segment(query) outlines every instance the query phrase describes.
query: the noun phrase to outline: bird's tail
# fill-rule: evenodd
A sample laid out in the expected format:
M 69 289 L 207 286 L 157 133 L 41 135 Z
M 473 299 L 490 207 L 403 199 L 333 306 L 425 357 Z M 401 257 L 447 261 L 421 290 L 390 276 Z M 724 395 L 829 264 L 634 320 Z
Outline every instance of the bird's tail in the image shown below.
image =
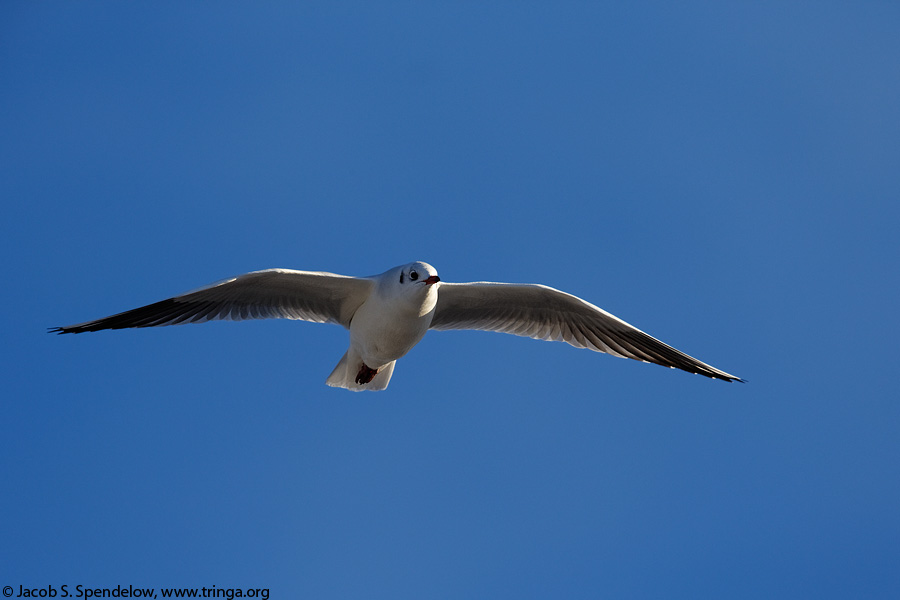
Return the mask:
M 333 387 L 339 387 L 348 389 L 352 391 L 379 391 L 387 388 L 393 372 L 395 360 L 379 368 L 377 374 L 367 383 L 357 383 L 358 376 L 365 365 L 361 359 L 352 349 L 347 351 L 327 379 L 326 384 Z

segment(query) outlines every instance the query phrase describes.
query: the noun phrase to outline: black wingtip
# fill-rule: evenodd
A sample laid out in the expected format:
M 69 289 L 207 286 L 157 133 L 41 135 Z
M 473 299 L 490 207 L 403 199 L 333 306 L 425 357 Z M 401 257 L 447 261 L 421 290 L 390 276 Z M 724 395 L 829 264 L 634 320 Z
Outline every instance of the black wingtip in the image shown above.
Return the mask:
M 737 377 L 733 376 L 725 377 L 714 375 L 706 375 L 709 377 L 729 383 L 734 382 L 743 383 L 747 383 L 747 380 Z
M 54 333 L 58 335 L 67 334 L 76 334 L 85 331 L 77 326 L 69 326 L 65 327 L 52 327 L 47 329 L 47 333 Z

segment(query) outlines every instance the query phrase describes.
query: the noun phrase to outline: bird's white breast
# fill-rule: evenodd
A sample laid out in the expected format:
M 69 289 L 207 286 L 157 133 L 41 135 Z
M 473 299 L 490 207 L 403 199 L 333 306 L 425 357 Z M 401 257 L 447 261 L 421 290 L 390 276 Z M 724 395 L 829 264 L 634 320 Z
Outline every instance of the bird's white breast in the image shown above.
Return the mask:
M 429 328 L 433 315 L 437 295 L 435 290 L 430 290 L 423 295 L 420 302 L 411 303 L 389 298 L 373 293 L 354 315 L 350 324 L 350 344 L 359 354 L 367 366 L 376 369 L 403 356 L 420 341 Z

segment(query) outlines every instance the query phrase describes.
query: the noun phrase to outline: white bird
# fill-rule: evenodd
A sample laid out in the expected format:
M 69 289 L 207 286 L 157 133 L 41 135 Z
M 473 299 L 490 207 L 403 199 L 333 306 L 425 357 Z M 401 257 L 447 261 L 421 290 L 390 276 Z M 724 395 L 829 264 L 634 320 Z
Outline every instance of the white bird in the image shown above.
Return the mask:
M 78 333 L 102 330 L 196 323 L 220 319 L 233 320 L 279 318 L 339 324 L 350 330 L 350 346 L 326 381 L 328 385 L 357 391 L 386 389 L 396 361 L 410 351 L 429 330 L 473 329 L 501 332 L 544 340 L 564 341 L 573 346 L 661 365 L 726 381 L 744 381 L 683 353 L 580 298 L 543 285 L 484 282 L 462 283 L 442 283 L 435 268 L 425 262 L 414 262 L 371 277 L 358 278 L 323 272 L 271 269 L 248 273 L 169 299 L 93 321 L 49 330 L 58 333 Z

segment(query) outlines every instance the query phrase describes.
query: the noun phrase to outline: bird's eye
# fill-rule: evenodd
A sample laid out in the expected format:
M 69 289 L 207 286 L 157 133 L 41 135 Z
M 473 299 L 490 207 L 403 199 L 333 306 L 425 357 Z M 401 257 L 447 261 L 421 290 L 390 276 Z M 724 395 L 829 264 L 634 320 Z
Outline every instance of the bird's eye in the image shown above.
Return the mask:
M 414 281 L 417 280 L 418 276 L 417 272 L 413 270 L 414 271 L 410 271 L 409 278 Z

